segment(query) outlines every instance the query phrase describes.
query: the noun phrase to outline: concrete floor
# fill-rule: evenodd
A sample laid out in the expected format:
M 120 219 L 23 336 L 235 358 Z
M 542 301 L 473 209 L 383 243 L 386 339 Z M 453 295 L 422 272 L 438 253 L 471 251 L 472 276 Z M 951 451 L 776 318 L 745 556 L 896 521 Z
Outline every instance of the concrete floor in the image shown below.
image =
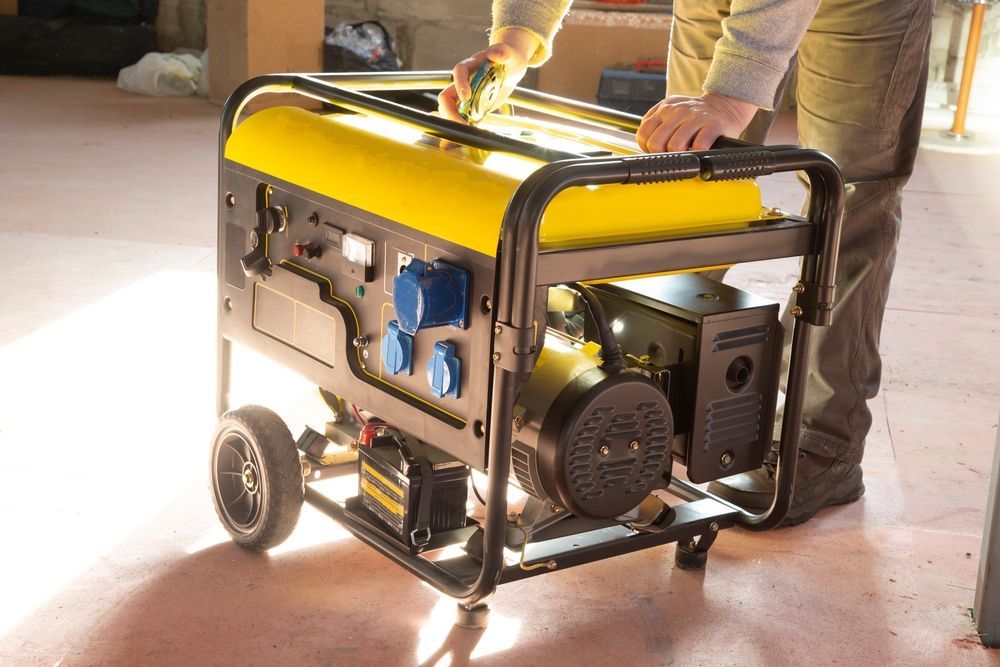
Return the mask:
M 217 109 L 199 99 L 156 99 L 127 95 L 106 81 L 0 78 L 0 263 L 4 268 L 0 289 L 0 664 L 203 664 L 458 665 L 747 664 L 1000 664 L 1000 654 L 981 648 L 970 618 L 1000 397 L 1000 274 L 995 263 L 1000 241 L 1000 158 L 923 152 L 909 188 L 896 280 L 883 334 L 884 378 L 864 466 L 868 492 L 860 502 L 825 512 L 801 527 L 762 534 L 733 529 L 720 535 L 703 574 L 673 569 L 673 546 L 642 552 L 500 588 L 487 631 L 452 628 L 453 604 L 306 507 L 294 537 L 268 555 L 250 555 L 229 542 L 214 516 L 207 483 L 208 442 L 213 423 L 215 187 Z M 297 381 L 270 370 L 268 388 L 247 377 L 237 401 L 261 400 L 281 409 L 294 425 L 318 406 Z M 782 294 L 791 281 L 788 263 L 769 268 L 740 267 L 736 278 L 762 294 Z M 778 181 L 767 202 L 796 206 L 795 184 Z

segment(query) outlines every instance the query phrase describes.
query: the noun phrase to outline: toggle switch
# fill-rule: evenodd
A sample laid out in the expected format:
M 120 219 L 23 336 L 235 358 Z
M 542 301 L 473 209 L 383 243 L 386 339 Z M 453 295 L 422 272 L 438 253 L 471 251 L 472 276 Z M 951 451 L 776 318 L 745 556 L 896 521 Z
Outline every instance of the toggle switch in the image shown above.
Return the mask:
M 317 244 L 310 242 L 306 243 L 296 242 L 293 246 L 293 255 L 297 257 L 304 256 L 309 259 L 318 258 L 321 254 L 321 248 Z

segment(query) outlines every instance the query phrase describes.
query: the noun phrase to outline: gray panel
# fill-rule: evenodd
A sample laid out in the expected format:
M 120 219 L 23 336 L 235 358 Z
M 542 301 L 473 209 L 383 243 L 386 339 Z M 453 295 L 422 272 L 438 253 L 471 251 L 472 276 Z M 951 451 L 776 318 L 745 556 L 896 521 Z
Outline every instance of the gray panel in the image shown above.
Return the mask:
M 262 283 L 256 283 L 254 293 L 254 313 L 253 320 L 254 328 L 269 334 L 288 344 L 292 344 L 294 339 L 295 325 L 295 302 L 290 298 L 266 286 Z
M 246 230 L 242 227 L 233 223 L 226 223 L 225 228 L 225 247 L 224 278 L 227 284 L 241 290 L 245 288 L 246 277 L 238 260 L 247 252 Z

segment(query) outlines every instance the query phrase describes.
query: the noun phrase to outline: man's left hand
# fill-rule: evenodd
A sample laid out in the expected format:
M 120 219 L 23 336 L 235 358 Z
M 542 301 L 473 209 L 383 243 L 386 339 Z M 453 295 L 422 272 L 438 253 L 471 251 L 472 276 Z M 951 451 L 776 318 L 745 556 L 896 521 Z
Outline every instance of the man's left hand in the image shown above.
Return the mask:
M 738 137 L 751 121 L 758 108 L 755 104 L 714 93 L 706 93 L 700 97 L 672 96 L 668 97 L 649 110 L 645 115 L 635 137 L 640 147 L 647 152 L 706 150 L 721 136 Z

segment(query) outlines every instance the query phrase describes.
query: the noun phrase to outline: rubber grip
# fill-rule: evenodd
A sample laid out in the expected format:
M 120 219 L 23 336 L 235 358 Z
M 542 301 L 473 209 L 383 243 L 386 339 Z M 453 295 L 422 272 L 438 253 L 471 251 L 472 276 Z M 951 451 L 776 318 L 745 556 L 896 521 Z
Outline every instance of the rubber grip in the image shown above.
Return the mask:
M 623 162 L 627 165 L 629 174 L 623 183 L 650 183 L 685 180 L 697 177 L 701 172 L 701 163 L 698 157 L 691 153 L 669 153 L 665 154 L 636 155 L 624 157 Z
M 775 170 L 775 156 L 770 150 L 740 150 L 701 156 L 701 178 L 706 181 L 712 181 L 746 179 L 773 174 Z

